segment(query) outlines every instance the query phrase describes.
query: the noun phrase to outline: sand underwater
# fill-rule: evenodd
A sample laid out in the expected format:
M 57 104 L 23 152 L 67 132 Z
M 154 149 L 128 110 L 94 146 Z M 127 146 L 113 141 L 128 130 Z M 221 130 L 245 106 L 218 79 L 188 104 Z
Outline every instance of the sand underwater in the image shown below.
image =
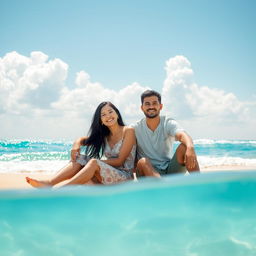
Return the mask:
M 157 180 L 148 178 L 140 181 L 111 186 L 72 187 L 54 190 L 47 189 L 39 190 L 6 190 L 0 191 L 0 256 L 16 255 L 23 256 L 59 255 L 63 256 L 80 255 L 138 255 L 142 256 L 167 255 L 215 256 L 220 255 L 256 255 L 256 171 L 222 172 L 204 173 L 186 176 L 178 175 L 171 176 Z

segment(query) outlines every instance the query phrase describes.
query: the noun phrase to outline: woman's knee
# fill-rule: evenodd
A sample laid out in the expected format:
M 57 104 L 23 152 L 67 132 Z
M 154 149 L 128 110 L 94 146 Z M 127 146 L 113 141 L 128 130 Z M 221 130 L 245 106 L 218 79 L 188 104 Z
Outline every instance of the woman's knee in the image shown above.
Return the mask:
M 90 159 L 87 164 L 88 166 L 93 167 L 99 167 L 98 164 L 97 159 Z

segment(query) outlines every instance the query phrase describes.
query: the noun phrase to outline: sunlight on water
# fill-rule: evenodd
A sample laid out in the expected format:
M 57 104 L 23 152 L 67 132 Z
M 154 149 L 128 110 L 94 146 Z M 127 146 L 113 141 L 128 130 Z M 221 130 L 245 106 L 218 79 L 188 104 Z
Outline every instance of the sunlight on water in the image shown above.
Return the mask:
M 54 173 L 67 164 L 70 158 L 70 150 L 73 144 L 69 141 L 39 140 L 0 140 L 0 173 L 35 172 L 39 170 L 43 170 L 48 173 Z M 213 166 L 230 166 L 234 165 L 242 168 L 248 166 L 256 166 L 256 140 L 210 140 L 202 139 L 200 140 L 195 140 L 195 148 L 201 168 L 205 168 Z M 174 149 L 179 145 L 176 142 Z M 84 153 L 85 148 L 81 149 Z
M 185 176 L 173 176 L 158 180 L 147 179 L 138 183 L 133 182 L 109 187 L 79 187 L 52 191 L 48 190 L 6 191 L 0 193 L 0 247 L 1 255 L 126 255 L 188 255 L 192 256 L 241 255 L 256 255 L 256 170 L 251 172 L 221 173 L 215 173 Z

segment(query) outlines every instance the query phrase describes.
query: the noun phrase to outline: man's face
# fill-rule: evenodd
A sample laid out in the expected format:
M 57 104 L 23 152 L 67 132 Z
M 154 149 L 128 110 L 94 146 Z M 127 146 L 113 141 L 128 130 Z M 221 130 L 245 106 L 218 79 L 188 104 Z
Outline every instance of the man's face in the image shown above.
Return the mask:
M 157 96 L 152 96 L 144 98 L 143 104 L 142 104 L 141 108 L 147 118 L 154 118 L 160 115 L 160 111 L 162 108 L 162 104 L 160 104 L 158 99 Z

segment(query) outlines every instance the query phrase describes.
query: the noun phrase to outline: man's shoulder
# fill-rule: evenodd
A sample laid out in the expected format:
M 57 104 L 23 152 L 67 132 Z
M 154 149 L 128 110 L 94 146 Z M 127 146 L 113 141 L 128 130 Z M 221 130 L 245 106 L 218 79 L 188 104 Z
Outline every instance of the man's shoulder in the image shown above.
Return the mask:
M 139 127 L 142 127 L 145 122 L 145 118 L 143 118 L 131 124 L 130 126 L 134 128 L 135 129 Z
M 177 132 L 181 132 L 185 131 L 182 127 L 176 120 L 172 118 L 167 116 L 163 116 L 161 120 L 162 125 L 164 133 L 169 136 L 169 135 L 174 136 Z
M 174 122 L 175 123 L 176 122 L 175 119 L 172 118 L 168 116 L 164 115 L 159 117 L 161 118 L 160 119 L 162 124 L 173 123 Z

